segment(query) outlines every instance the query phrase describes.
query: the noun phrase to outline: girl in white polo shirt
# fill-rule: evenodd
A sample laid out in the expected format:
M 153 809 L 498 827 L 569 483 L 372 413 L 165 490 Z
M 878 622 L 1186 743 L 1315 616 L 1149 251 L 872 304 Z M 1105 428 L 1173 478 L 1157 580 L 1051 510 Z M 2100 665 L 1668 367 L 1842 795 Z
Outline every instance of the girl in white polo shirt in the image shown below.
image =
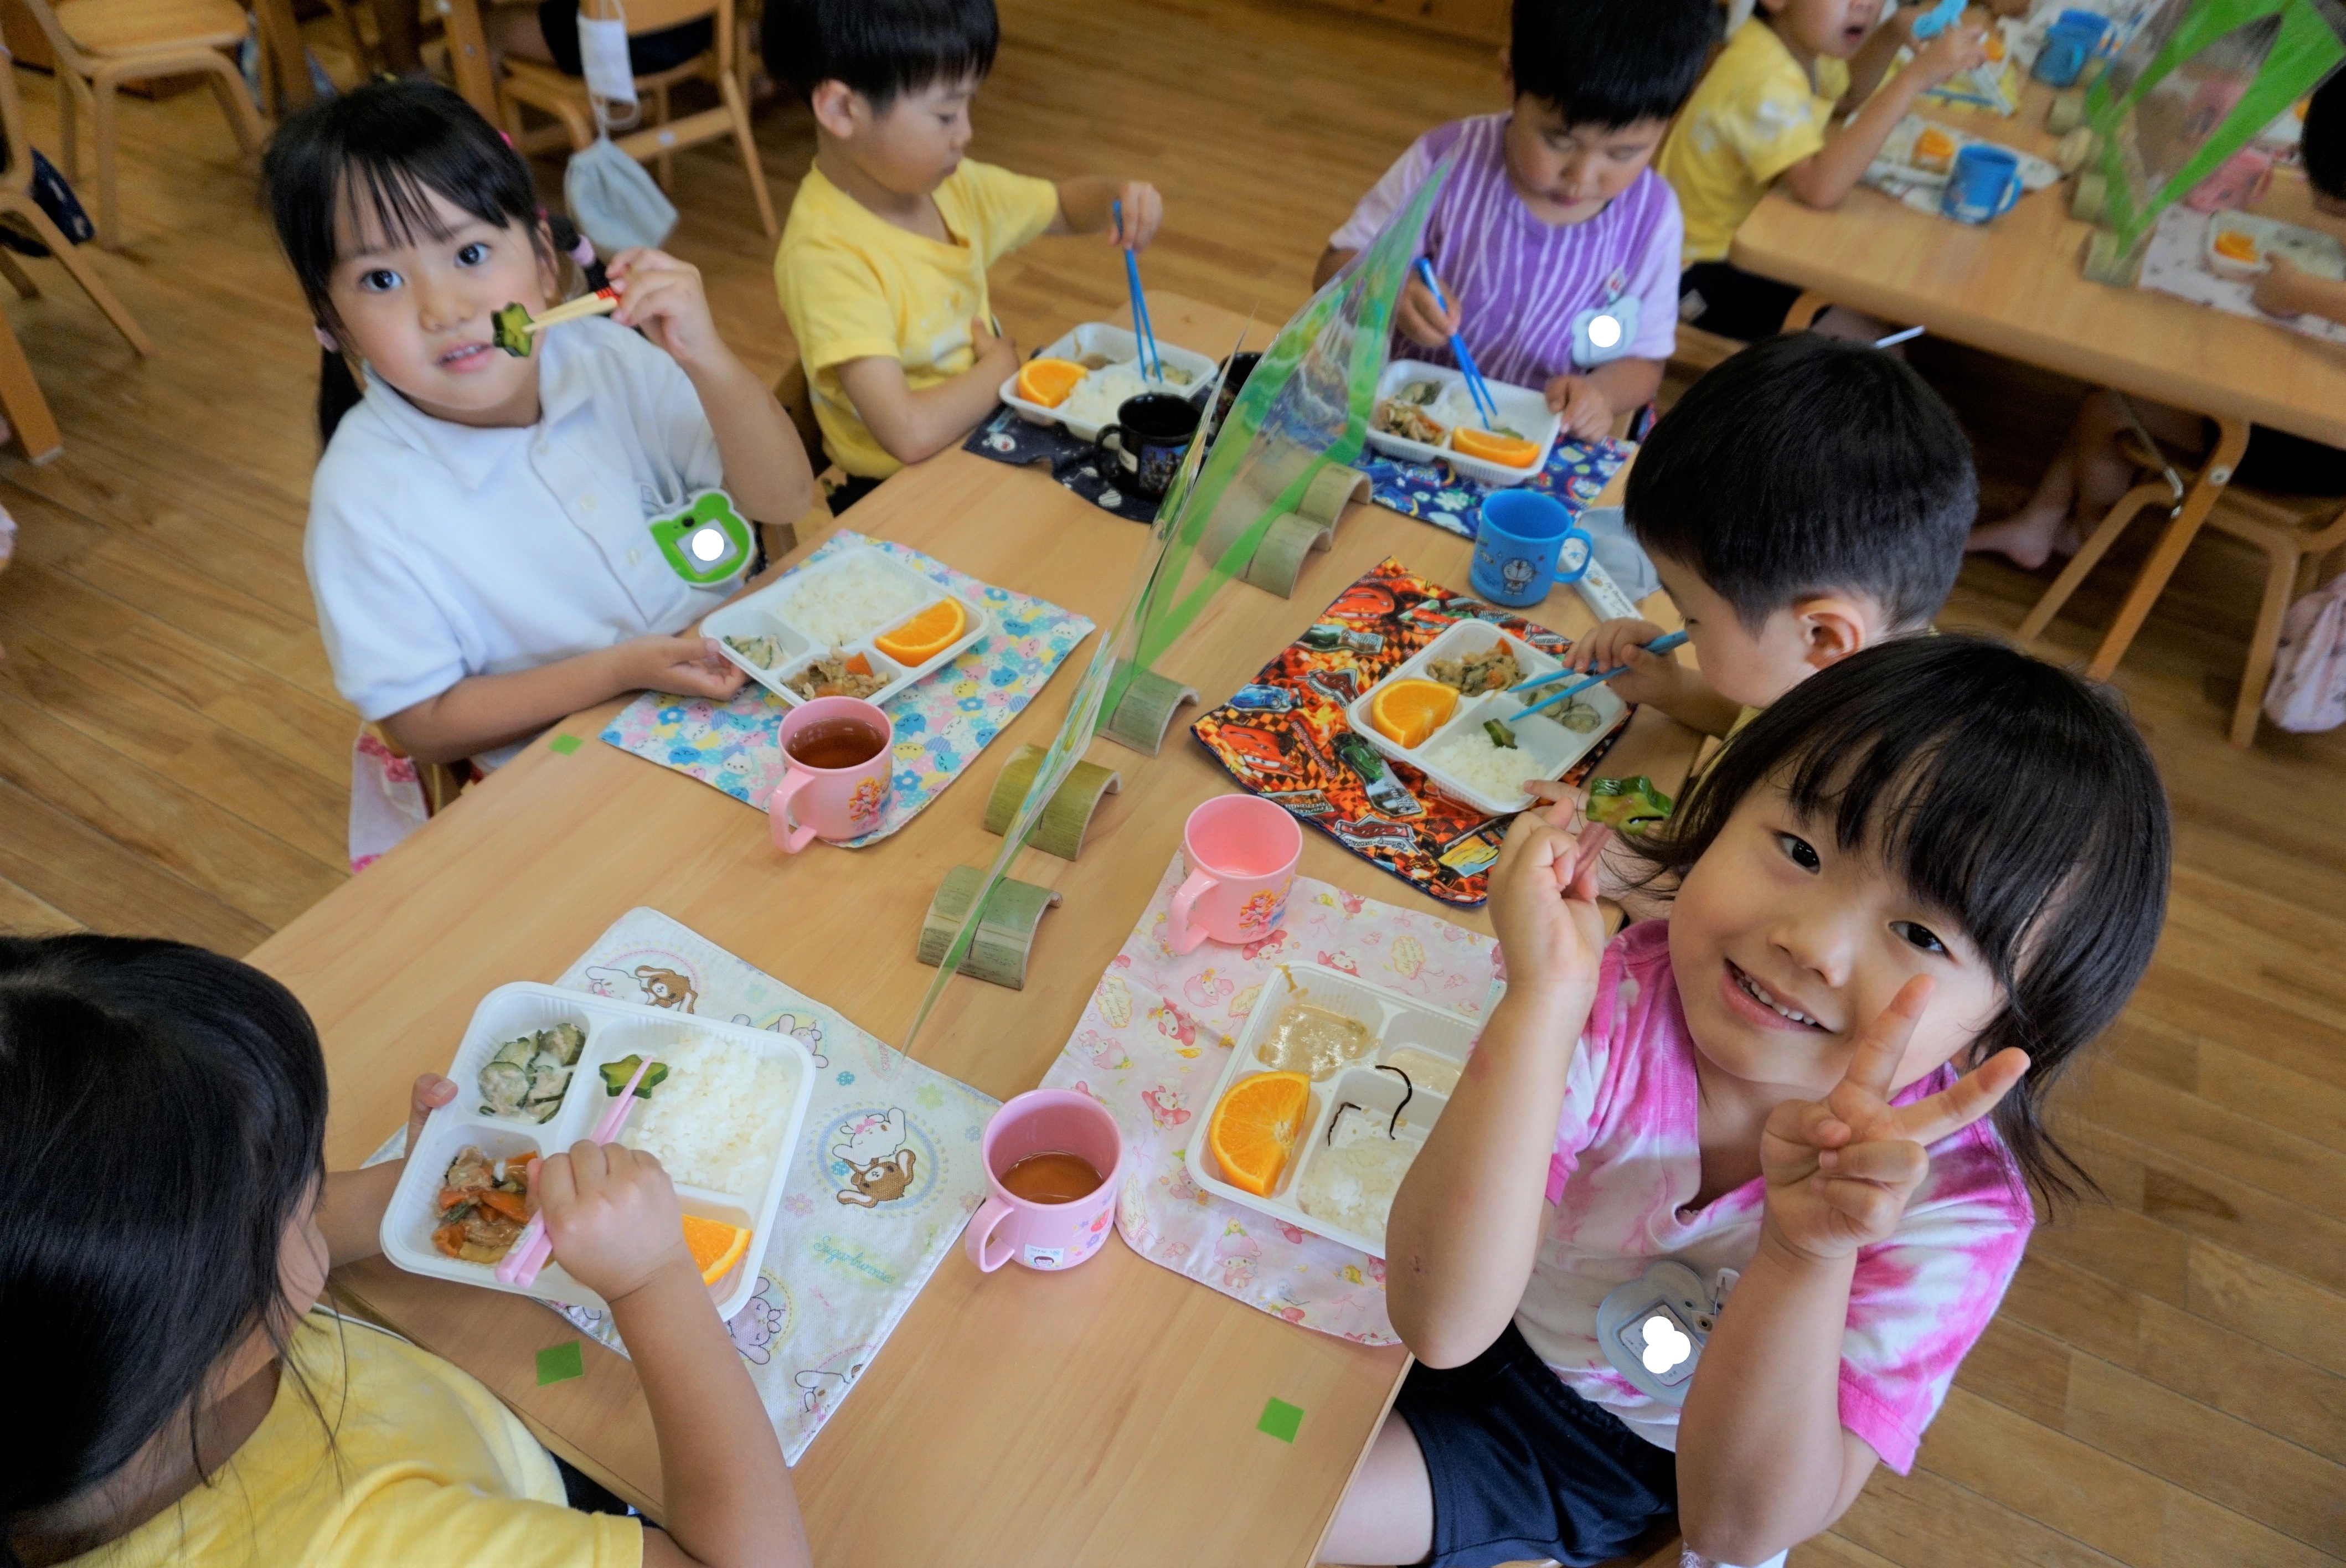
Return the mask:
M 318 412 L 327 447 L 314 478 L 304 557 L 338 689 L 414 759 L 499 764 L 546 726 L 580 708 L 639 687 L 723 699 L 743 678 L 694 628 L 750 575 L 756 523 L 794 520 L 815 495 L 807 458 L 783 409 L 715 331 L 698 270 L 654 249 L 621 252 L 608 269 L 621 302 L 612 315 L 546 330 L 520 359 L 492 346 L 493 313 L 517 301 L 536 316 L 559 297 L 559 266 L 525 166 L 488 123 L 454 93 L 427 83 L 364 86 L 290 120 L 271 141 L 263 169 L 276 227 L 327 345 Z M 729 497 L 714 562 L 699 558 L 718 539 L 695 531 L 717 504 L 696 500 L 718 490 Z

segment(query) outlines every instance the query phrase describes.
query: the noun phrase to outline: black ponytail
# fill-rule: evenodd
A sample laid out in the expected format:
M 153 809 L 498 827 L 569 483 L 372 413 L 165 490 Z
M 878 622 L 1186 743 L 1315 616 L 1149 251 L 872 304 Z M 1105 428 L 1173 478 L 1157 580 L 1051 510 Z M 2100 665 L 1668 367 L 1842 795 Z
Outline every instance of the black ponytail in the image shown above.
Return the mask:
M 330 443 L 343 416 L 362 401 L 362 391 L 344 355 L 336 349 L 322 349 L 316 412 L 321 445 Z

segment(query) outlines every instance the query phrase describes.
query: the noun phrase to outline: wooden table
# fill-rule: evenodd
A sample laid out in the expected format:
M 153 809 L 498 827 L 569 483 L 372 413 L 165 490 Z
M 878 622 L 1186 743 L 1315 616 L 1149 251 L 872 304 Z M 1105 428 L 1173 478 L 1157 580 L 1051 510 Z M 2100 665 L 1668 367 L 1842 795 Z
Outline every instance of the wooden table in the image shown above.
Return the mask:
M 1306 1563 L 1397 1383 L 1405 1356 L 1296 1329 L 1114 1247 L 1070 1277 L 977 1272 L 955 1248 L 794 1472 L 819 1562 L 853 1564 Z M 611 921 L 639 903 L 658 908 L 742 958 L 895 1041 L 933 972 L 913 957 L 923 910 L 947 869 L 991 858 L 999 842 L 979 827 L 992 776 L 1020 741 L 1046 741 L 1063 718 L 1090 641 L 971 772 L 901 834 L 865 851 L 779 855 L 762 816 L 708 787 L 593 741 L 615 704 L 556 727 L 589 743 L 566 756 L 542 740 L 403 846 L 284 929 L 251 956 L 301 995 L 324 1038 L 333 1089 L 329 1165 L 352 1166 L 403 1119 L 413 1076 L 444 1065 L 479 996 L 506 980 L 552 981 Z M 919 1059 L 1000 1097 L 1037 1084 L 1175 852 L 1187 810 L 1232 784 L 1178 728 L 1156 759 L 1096 740 L 1091 755 L 1123 772 L 1074 864 L 1028 850 L 1015 874 L 1060 889 L 1066 904 L 1045 917 L 1023 993 L 958 978 L 920 1041 Z M 483 1379 L 558 1452 L 657 1513 L 659 1479 L 652 1431 L 629 1363 L 590 1344 L 584 1379 L 536 1388 L 534 1352 L 576 1334 L 525 1298 L 407 1276 L 377 1259 L 341 1271 L 336 1283 L 368 1310 Z M 852 511 L 854 528 L 926 549 L 989 582 L 1036 594 L 1107 624 L 1122 602 L 1147 535 L 1047 481 L 955 450 L 904 472 Z M 1383 509 L 1355 507 L 1289 601 L 1233 582 L 1158 666 L 1219 700 L 1309 625 L 1341 586 L 1387 555 L 1454 585 L 1466 580 L 1466 542 Z M 1682 778 L 1696 738 L 1648 710 L 1615 748 L 1606 770 Z M 1306 834 L 1302 871 L 1384 901 L 1423 900 L 1317 834 Z M 1239 336 L 1238 316 L 1162 294 L 1152 311 L 1167 340 L 1219 353 Z M 1291 1446 L 1254 1431 L 1271 1395 L 1306 1412 Z M 1549 625 L 1576 632 L 1590 622 L 1576 596 L 1560 592 L 1543 607 Z M 1485 915 L 1423 902 L 1449 919 L 1487 932 Z
M 1737 234 L 1730 256 L 1738 266 L 1800 286 L 1812 296 L 1794 310 L 1800 321 L 1821 302 L 1839 303 L 2101 385 L 2202 412 L 2219 423 L 2218 444 L 2192 482 L 2089 667 L 2098 678 L 2114 668 L 2245 452 L 2250 421 L 2346 447 L 2346 351 L 2277 325 L 2245 319 L 2157 293 L 2091 283 L 2079 273 L 2079 259 L 2092 227 L 2067 216 L 2066 184 L 2023 197 L 2013 209 L 1982 228 L 1961 225 L 1860 188 L 1834 210 L 1811 209 L 1780 189 L 1765 198 Z M 2051 90 L 2031 82 L 2019 114 L 2007 117 L 1926 105 L 1923 113 L 2022 149 L 2048 155 L 2055 139 L 2043 129 Z M 2265 205 L 2280 218 L 2305 209 L 2304 184 L 2292 175 Z M 2022 632 L 2033 636 L 2076 585 L 2066 572 Z M 2072 563 L 2077 579 L 2090 569 L 2096 551 Z

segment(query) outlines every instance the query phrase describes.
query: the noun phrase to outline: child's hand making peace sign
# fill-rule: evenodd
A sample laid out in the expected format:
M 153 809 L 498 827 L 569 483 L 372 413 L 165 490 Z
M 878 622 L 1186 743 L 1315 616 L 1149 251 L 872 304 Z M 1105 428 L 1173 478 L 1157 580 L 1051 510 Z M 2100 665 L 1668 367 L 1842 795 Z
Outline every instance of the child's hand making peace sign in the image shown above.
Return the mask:
M 1768 1226 L 1780 1243 L 1814 1261 L 1842 1257 L 1890 1237 L 1929 1168 L 1927 1147 L 1987 1115 L 2027 1071 L 2028 1056 L 2017 1048 L 2005 1048 L 1943 1091 L 1905 1106 L 1891 1105 L 1895 1074 L 1910 1037 L 1928 1002 L 1932 982 L 1918 975 L 1902 986 L 1888 1008 L 1862 1035 L 1841 1081 L 1821 1102 L 1785 1101 L 1770 1115 L 1760 1141 Z

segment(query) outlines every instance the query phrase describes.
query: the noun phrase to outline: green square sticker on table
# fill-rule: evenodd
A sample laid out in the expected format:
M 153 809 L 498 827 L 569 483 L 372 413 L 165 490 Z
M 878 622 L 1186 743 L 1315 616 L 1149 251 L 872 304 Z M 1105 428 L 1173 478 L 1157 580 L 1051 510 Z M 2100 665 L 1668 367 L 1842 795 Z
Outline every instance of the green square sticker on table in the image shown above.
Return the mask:
M 582 1341 L 573 1340 L 536 1351 L 536 1384 L 541 1387 L 561 1381 L 582 1378 L 584 1374 Z
M 1295 1440 L 1304 1413 L 1302 1409 L 1273 1397 L 1268 1400 L 1256 1429 L 1290 1445 Z
M 565 734 L 555 737 L 549 743 L 549 748 L 556 754 L 567 756 L 574 754 L 581 748 L 582 741 L 579 737 Z

